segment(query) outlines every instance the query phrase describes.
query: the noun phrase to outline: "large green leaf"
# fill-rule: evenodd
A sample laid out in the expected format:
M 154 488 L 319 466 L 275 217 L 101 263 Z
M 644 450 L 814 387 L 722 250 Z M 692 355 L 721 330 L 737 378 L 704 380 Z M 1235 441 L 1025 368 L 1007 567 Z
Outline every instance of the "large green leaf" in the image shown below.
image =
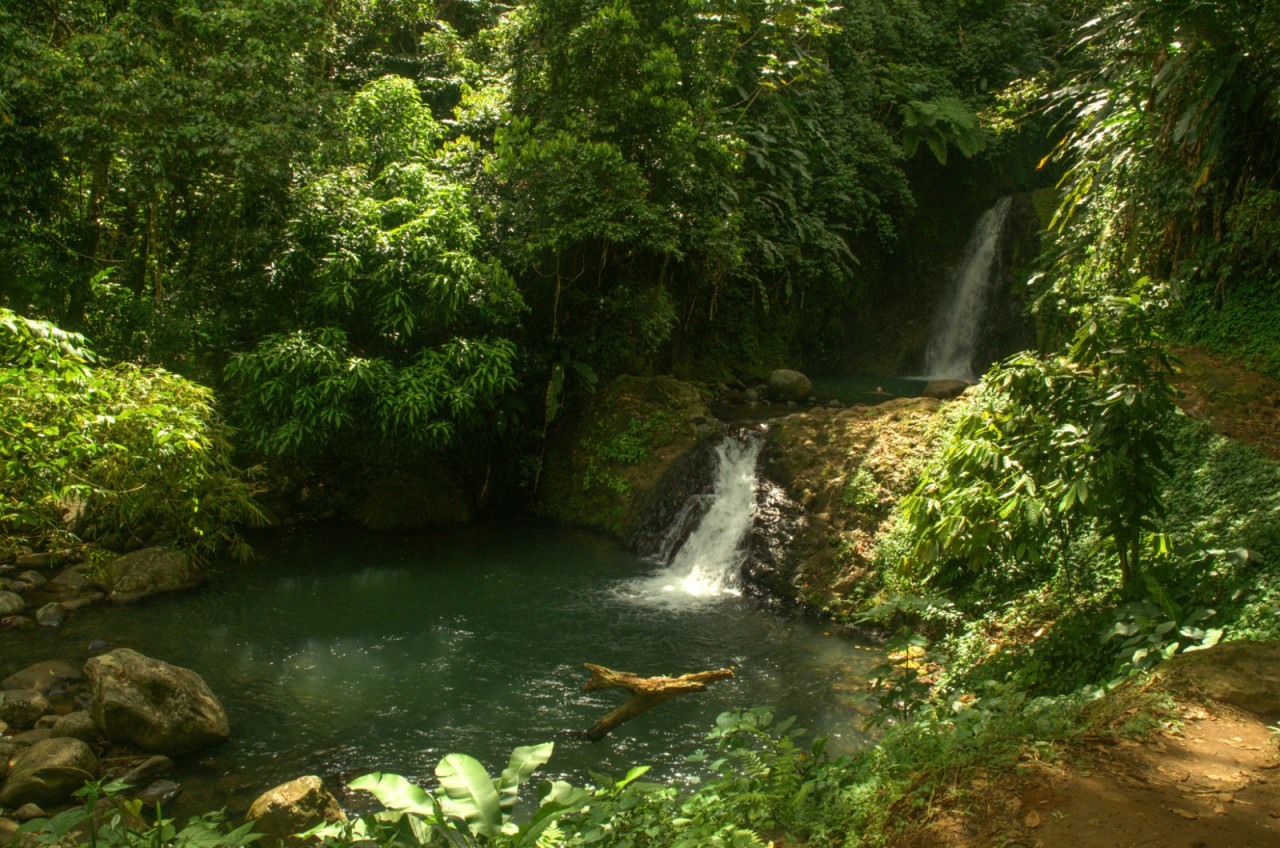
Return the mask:
M 549 742 L 538 745 L 517 747 L 513 750 L 508 766 L 502 773 L 497 784 L 503 818 L 509 817 L 514 809 L 519 788 L 532 774 L 535 770 L 549 761 L 553 751 L 554 743 Z
M 463 819 L 475 833 L 490 837 L 500 835 L 502 823 L 501 807 L 498 793 L 493 781 L 478 761 L 464 754 L 450 754 L 443 758 L 435 769 L 444 794 L 442 805 L 445 815 Z
M 434 814 L 431 797 L 423 790 L 397 774 L 374 772 L 357 778 L 349 784 L 351 789 L 367 791 L 374 795 L 384 806 L 391 810 L 405 812 L 411 812 L 430 817 Z

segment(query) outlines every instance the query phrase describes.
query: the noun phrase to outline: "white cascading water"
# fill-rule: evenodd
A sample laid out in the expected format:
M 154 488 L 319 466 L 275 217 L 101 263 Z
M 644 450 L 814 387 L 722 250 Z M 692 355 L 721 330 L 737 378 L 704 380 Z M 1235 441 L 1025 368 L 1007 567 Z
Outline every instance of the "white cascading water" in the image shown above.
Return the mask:
M 1011 198 L 1001 199 L 980 217 L 967 246 L 963 260 L 956 270 L 948 298 L 935 321 L 931 337 L 926 349 L 924 375 L 930 379 L 975 379 L 974 358 L 983 327 L 989 293 L 999 277 L 999 254 L 1005 224 L 1011 204 Z
M 758 435 L 727 436 L 716 448 L 717 470 L 712 494 L 697 497 L 711 500 L 701 520 L 659 573 L 631 584 L 628 593 L 637 600 L 664 603 L 739 594 L 740 571 L 746 554 L 746 541 L 754 523 L 757 487 L 756 467 L 762 441 Z M 677 517 L 672 534 L 679 535 L 679 526 L 686 518 Z

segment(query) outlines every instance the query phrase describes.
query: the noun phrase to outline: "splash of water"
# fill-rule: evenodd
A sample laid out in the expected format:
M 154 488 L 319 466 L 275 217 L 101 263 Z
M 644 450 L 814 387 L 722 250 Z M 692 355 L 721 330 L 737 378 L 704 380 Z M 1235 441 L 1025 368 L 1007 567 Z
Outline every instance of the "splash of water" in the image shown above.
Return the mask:
M 927 378 L 975 379 L 974 358 L 983 328 L 989 294 L 999 276 L 999 250 L 1011 202 L 1007 197 L 1001 199 L 978 219 L 962 260 L 956 270 L 948 298 L 937 318 L 926 351 L 924 372 Z
M 727 436 L 716 448 L 717 470 L 712 493 L 686 507 L 673 525 L 669 538 L 676 539 L 685 534 L 682 527 L 689 519 L 688 513 L 706 509 L 701 519 L 658 574 L 630 584 L 625 593 L 638 600 L 668 604 L 740 594 L 740 572 L 746 553 L 746 541 L 754 522 L 757 488 L 756 467 L 762 441 L 758 435 Z

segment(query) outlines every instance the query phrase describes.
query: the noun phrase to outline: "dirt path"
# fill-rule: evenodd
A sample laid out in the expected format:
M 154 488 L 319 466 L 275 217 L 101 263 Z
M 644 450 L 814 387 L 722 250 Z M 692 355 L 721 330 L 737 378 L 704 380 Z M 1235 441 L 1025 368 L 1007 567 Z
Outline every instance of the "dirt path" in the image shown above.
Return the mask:
M 1226 361 L 1214 358 L 1199 349 L 1188 348 L 1176 351 L 1180 362 L 1173 382 L 1181 394 L 1178 403 L 1191 417 L 1207 422 L 1216 431 L 1259 448 L 1274 458 L 1280 458 L 1280 382 Z
M 1275 737 L 1258 717 L 1223 706 L 1183 705 L 1179 728 L 1161 731 L 1144 741 L 1100 739 L 1061 761 L 1049 763 L 1027 760 L 1021 774 L 989 785 L 981 779 L 970 786 L 971 808 L 946 812 L 910 839 L 909 848 L 1156 848 L 1277 848 L 1280 844 L 1280 767 Z

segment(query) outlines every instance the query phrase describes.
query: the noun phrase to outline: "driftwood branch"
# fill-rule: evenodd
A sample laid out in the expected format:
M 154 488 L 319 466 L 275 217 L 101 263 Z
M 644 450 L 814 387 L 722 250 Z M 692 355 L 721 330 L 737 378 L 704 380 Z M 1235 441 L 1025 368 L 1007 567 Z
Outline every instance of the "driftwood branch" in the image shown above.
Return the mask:
M 593 675 L 582 687 L 582 691 L 588 692 L 611 688 L 622 688 L 632 693 L 629 700 L 594 723 L 587 732 L 588 738 L 596 742 L 614 728 L 667 700 L 687 693 L 705 691 L 708 683 L 734 677 L 731 669 L 712 670 L 675 677 L 642 678 L 632 673 L 616 671 L 586 662 L 585 666 Z

